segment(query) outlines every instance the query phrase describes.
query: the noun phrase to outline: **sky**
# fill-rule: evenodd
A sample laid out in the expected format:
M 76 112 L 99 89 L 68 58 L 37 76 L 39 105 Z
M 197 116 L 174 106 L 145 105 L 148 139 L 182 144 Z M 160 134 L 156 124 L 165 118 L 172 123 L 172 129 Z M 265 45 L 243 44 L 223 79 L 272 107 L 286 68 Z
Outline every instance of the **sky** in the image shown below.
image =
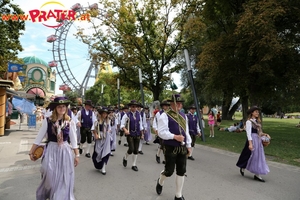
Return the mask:
M 25 21 L 25 30 L 20 38 L 21 44 L 24 50 L 18 54 L 20 58 L 28 56 L 35 56 L 47 62 L 53 61 L 52 44 L 46 41 L 47 37 L 55 33 L 55 29 L 47 27 L 40 22 L 34 22 L 27 20 L 29 21 Z M 66 38 L 66 58 L 72 73 L 76 78 L 79 83 L 83 83 L 82 82 L 85 76 L 90 65 L 87 45 L 84 44 L 74 37 L 76 36 L 72 35 L 77 31 L 77 28 L 84 28 L 87 30 L 90 25 L 87 21 L 78 21 L 73 23 L 73 24 L 70 28 Z M 68 1 L 70 0 L 51 1 L 53 2 L 58 2 L 54 4 L 47 4 L 51 0 L 29 0 L 13 0 L 12 3 L 19 5 L 24 12 L 28 15 L 30 10 L 38 9 L 39 11 L 42 7 L 42 10 L 57 9 L 67 10 L 76 3 L 80 3 L 80 4 L 85 7 L 99 1 L 94 1 L 88 2 L 85 0 Z M 180 75 L 177 73 L 173 73 L 172 77 L 175 83 L 179 87 L 178 92 L 181 88 Z M 55 88 L 56 94 L 60 94 L 63 92 L 57 88 L 63 83 L 59 75 L 57 75 L 56 90 Z M 43 23 L 49 25 L 56 25 L 57 23 L 51 20 Z M 94 79 L 90 79 L 88 86 L 92 86 L 94 82 Z M 117 71 L 117 69 L 113 68 L 113 71 Z

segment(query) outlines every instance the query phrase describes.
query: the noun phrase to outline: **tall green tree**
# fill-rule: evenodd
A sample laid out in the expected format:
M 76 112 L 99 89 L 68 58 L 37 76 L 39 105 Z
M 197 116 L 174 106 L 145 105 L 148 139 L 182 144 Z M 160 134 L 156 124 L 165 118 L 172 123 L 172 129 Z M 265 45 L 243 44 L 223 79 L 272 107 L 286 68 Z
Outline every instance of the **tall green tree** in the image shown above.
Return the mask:
M 136 0 L 124 0 L 116 1 L 106 0 L 102 2 L 106 13 L 100 25 L 94 23 L 94 27 L 97 33 L 92 37 L 84 35 L 79 32 L 78 36 L 91 47 L 92 58 L 103 61 L 111 61 L 114 67 L 119 69 L 121 80 L 132 87 L 138 89 L 139 83 L 138 68 L 142 70 L 144 82 L 143 86 L 153 93 L 154 100 L 158 100 L 161 93 L 169 82 L 168 74 L 179 70 L 183 67 L 179 65 L 172 65 L 179 53 L 182 54 L 183 49 L 188 41 L 184 36 L 184 26 L 197 4 L 197 0 L 180 1 L 180 0 L 173 1 L 165 0 L 146 0 L 142 1 Z
M 230 119 L 234 110 L 230 113 L 229 108 L 233 96 L 239 96 L 245 112 L 248 107 L 248 101 L 252 105 L 262 105 L 264 101 L 270 97 L 276 97 L 281 98 L 285 96 L 284 94 L 289 94 L 291 98 L 287 99 L 284 103 L 287 104 L 298 99 L 297 93 L 299 88 L 299 51 L 299 26 L 297 25 L 299 21 L 299 2 L 288 0 L 216 0 L 206 0 L 200 18 L 205 25 L 205 30 L 204 44 L 200 47 L 201 49 L 197 64 L 198 76 L 204 86 L 203 88 L 206 98 L 219 98 L 223 101 L 222 106 L 223 117 Z
M 11 20 L 7 20 L 3 18 L 1 19 L 0 20 L 0 33 L 1 31 L 0 38 L 0 74 L 2 75 L 7 69 L 8 61 L 10 61 L 19 62 L 17 56 L 19 52 L 23 50 L 19 39 L 22 34 L 21 30 L 25 30 L 25 25 L 24 21 L 16 20 L 18 21 Z M 9 0 L 4 0 L 0 1 L 0 10 L 1 16 L 6 15 L 12 14 L 13 15 L 24 14 L 24 13 L 19 6 L 14 4 Z

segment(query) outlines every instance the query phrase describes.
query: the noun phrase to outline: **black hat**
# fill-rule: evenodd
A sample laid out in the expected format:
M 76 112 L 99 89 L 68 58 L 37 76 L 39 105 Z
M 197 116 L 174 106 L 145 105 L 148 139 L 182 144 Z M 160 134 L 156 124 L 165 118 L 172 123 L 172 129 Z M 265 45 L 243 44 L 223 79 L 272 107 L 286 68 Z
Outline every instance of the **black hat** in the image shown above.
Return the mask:
M 163 105 L 167 106 L 170 106 L 170 103 L 166 100 L 162 101 L 160 104 L 160 106 L 165 106 Z
M 191 109 L 196 109 L 195 105 L 192 105 L 188 108 Z
M 110 112 L 114 112 L 115 111 L 113 107 L 109 107 L 108 110 Z
M 90 100 L 86 100 L 84 103 L 84 105 L 88 105 L 93 107 L 92 101 Z
M 142 105 L 135 100 L 131 100 L 130 103 L 128 103 L 129 108 L 130 106 L 135 105 L 138 107 L 139 106 L 140 106 Z
M 144 109 L 149 110 L 149 107 L 148 106 L 144 106 Z
M 105 107 L 103 107 L 97 110 L 99 114 L 101 114 L 105 112 L 108 113 L 110 111 Z
M 79 109 L 75 106 L 71 108 L 72 112 L 73 110 L 77 110 Z
M 247 110 L 247 115 L 249 115 L 256 110 L 260 110 L 259 111 L 262 109 L 256 106 L 252 106 L 251 108 Z
M 170 99 L 166 100 L 169 102 L 184 102 L 184 101 L 181 96 L 180 94 L 173 94 Z
M 64 106 L 65 104 L 67 108 L 70 103 L 70 101 L 65 97 L 57 97 L 48 105 L 50 106 L 48 106 L 50 110 L 54 110 L 56 107 L 56 106 L 64 104 Z
M 121 107 L 121 111 L 122 110 L 128 109 L 128 106 L 124 105 L 126 106 Z

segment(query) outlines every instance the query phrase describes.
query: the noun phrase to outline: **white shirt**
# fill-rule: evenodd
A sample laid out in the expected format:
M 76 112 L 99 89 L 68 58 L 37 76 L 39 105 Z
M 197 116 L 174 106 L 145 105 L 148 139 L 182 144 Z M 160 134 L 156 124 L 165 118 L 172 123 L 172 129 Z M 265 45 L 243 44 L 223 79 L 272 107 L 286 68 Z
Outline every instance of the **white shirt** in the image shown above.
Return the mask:
M 152 124 L 153 129 L 157 131 L 158 129 L 158 124 L 157 123 L 159 118 L 161 114 L 160 115 L 160 111 L 158 111 L 155 115 L 153 122 L 153 126 Z
M 92 123 L 93 125 L 96 120 L 97 122 L 97 119 L 95 114 L 92 110 Z M 79 110 L 77 113 L 77 118 L 81 123 L 81 111 L 83 110 Z M 85 109 L 84 109 L 87 116 L 89 113 L 89 111 Z
M 129 119 L 129 118 L 126 113 L 125 113 L 122 118 L 121 120 L 121 124 L 120 129 L 124 128 L 124 126 L 127 130 L 128 127 L 125 127 L 127 120 Z M 139 126 L 140 124 L 140 130 L 144 130 L 143 127 L 142 120 L 140 116 Z M 138 110 L 137 112 L 136 110 L 137 114 L 139 114 Z M 129 130 L 128 130 L 129 132 L 131 131 Z
M 174 139 L 174 134 L 169 131 L 168 123 L 169 123 L 167 114 L 164 111 L 160 116 L 158 120 L 158 133 L 159 137 L 165 140 L 169 140 Z M 188 148 L 191 147 L 191 138 L 189 134 L 188 121 L 186 116 L 185 115 L 186 125 L 186 131 L 185 129 L 186 137 L 186 145 Z
M 252 135 L 251 137 L 252 129 L 252 122 L 249 120 L 247 120 L 246 123 L 246 131 L 248 140 L 252 140 Z
M 72 120 L 71 119 L 69 126 L 69 131 L 70 129 L 69 136 L 71 145 L 73 149 L 79 148 L 78 147 L 77 142 L 76 125 L 74 121 Z M 42 122 L 42 126 L 39 130 L 38 134 L 34 142 L 34 144 L 39 145 L 46 136 L 47 138 L 47 134 L 48 124 L 46 117 Z

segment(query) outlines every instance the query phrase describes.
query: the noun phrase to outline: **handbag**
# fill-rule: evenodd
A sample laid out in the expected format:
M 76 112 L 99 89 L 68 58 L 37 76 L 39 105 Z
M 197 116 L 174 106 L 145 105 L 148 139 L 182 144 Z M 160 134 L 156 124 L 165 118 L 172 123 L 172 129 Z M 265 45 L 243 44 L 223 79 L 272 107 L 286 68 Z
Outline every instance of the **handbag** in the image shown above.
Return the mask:
M 42 156 L 44 152 L 45 145 L 39 145 L 38 147 L 37 145 L 37 149 L 36 147 L 32 154 L 33 158 L 35 159 L 33 160 L 37 160 L 42 157 Z
M 271 138 L 270 137 L 269 135 L 265 135 L 261 137 L 262 143 L 264 147 L 267 147 L 270 143 Z

